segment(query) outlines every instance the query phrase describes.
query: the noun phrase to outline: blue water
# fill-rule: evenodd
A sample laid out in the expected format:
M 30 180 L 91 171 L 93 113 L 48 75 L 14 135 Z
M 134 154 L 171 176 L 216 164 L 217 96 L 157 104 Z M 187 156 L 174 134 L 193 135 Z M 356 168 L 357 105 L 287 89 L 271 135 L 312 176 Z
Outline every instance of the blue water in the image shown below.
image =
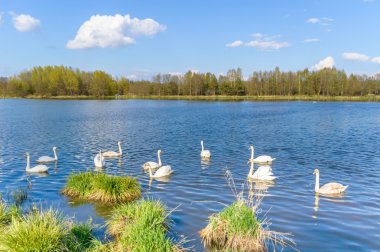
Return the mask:
M 59 194 L 68 175 L 74 171 L 93 170 L 93 157 L 100 150 L 117 150 L 117 140 L 123 140 L 124 154 L 121 159 L 108 160 L 102 172 L 137 177 L 142 185 L 144 196 L 162 200 L 170 210 L 178 207 L 171 215 L 173 222 L 171 236 L 177 240 L 184 236 L 189 241 L 187 245 L 197 251 L 204 251 L 197 232 L 205 226 L 209 215 L 222 209 L 223 205 L 233 202 L 234 196 L 226 180 L 225 172 L 228 168 L 232 172 L 238 191 L 245 180 L 248 172 L 249 145 L 254 145 L 256 155 L 270 155 L 276 158 L 272 166 L 273 172 L 278 178 L 274 184 L 264 185 L 254 184 L 253 188 L 261 187 L 265 196 L 262 202 L 259 218 L 269 218 L 273 230 L 291 233 L 299 251 L 380 251 L 380 103 L 360 103 L 338 102 L 331 103 L 291 102 L 221 102 L 157 101 L 128 100 L 124 101 L 65 101 L 19 100 L 0 100 L 0 192 L 5 195 L 17 187 L 27 188 L 30 197 L 27 203 L 36 202 L 44 207 L 53 206 L 82 222 L 91 216 L 95 223 L 102 224 L 108 213 L 107 207 L 73 202 Z M 58 165 L 50 164 L 49 176 L 26 175 L 24 152 L 30 151 L 32 163 L 41 155 L 52 155 L 51 147 L 58 146 Z M 163 149 L 162 162 L 171 165 L 175 172 L 167 181 L 150 180 L 141 167 L 145 161 L 155 161 L 157 149 Z M 315 197 L 313 169 L 320 168 L 321 184 L 336 181 L 349 186 L 346 193 L 337 198 Z M 200 162 L 200 139 L 205 140 L 205 147 L 213 152 L 211 162 Z

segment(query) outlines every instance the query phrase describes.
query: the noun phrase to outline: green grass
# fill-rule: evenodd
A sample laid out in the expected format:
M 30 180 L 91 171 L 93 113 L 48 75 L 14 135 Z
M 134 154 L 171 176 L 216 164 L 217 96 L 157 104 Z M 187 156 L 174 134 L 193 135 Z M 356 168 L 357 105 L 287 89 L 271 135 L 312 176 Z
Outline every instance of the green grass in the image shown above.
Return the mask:
M 96 240 L 92 233 L 92 227 L 88 224 L 75 224 L 56 211 L 50 209 L 46 211 L 33 211 L 19 218 L 13 218 L 9 224 L 1 228 L 0 241 L 0 251 L 29 252 L 71 251 L 75 252 L 86 251 L 91 251 L 92 247 Z
M 228 251 L 264 251 L 265 249 L 264 239 L 260 222 L 256 218 L 254 210 L 243 202 L 237 201 L 223 209 L 221 212 L 210 216 L 208 225 L 200 231 L 200 235 L 204 244 L 210 248 L 222 249 Z
M 1 228 L 11 223 L 12 219 L 20 218 L 21 216 L 21 208 L 18 207 L 14 205 L 8 206 L 4 203 L 1 197 L 0 198 L 0 231 L 1 229 Z
M 179 245 L 174 243 L 173 240 L 166 237 L 169 225 L 167 217 L 168 213 L 165 206 L 160 201 L 143 200 L 136 202 L 122 205 L 113 210 L 112 216 L 107 222 L 108 232 L 115 237 L 113 248 L 117 251 L 133 251 L 140 252 L 159 251 L 168 252 L 181 250 Z
M 129 177 L 124 177 L 112 176 L 101 173 L 86 172 L 84 173 L 71 174 L 68 178 L 66 186 L 62 191 L 64 195 L 80 199 L 105 203 L 122 203 L 132 201 L 141 197 L 141 189 L 136 179 Z

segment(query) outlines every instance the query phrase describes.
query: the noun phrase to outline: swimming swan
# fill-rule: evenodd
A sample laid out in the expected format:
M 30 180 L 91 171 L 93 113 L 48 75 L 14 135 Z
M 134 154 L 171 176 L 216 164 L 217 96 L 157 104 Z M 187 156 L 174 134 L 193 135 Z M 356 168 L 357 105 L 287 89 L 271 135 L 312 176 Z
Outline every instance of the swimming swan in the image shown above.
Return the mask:
M 121 141 L 118 141 L 118 144 L 119 152 L 111 151 L 107 151 L 102 153 L 103 157 L 118 157 L 122 156 L 122 152 Z
M 330 195 L 339 194 L 343 192 L 347 189 L 348 185 L 347 186 L 343 186 L 342 184 L 334 182 L 325 184 L 321 187 L 319 187 L 319 170 L 317 169 L 315 169 L 313 174 L 315 174 L 316 175 L 315 192 L 318 193 L 326 195 Z
M 254 169 L 254 150 L 253 146 L 250 146 L 251 153 L 251 157 L 248 162 L 249 164 L 250 162 L 250 170 L 248 174 L 248 178 L 257 180 L 270 181 L 276 179 L 276 178 L 273 174 L 271 167 L 269 165 L 261 166 L 253 173 Z
M 152 168 L 149 167 L 149 174 L 151 178 L 159 178 L 169 176 L 173 171 L 169 165 L 164 165 L 166 166 L 161 166 L 153 175 Z
M 251 152 L 251 161 L 252 159 L 255 163 L 262 164 L 271 164 L 275 159 L 270 156 L 264 155 L 259 156 L 256 158 L 254 158 L 254 147 L 252 146 L 250 146 Z
M 42 156 L 38 158 L 37 162 L 40 163 L 46 163 L 51 162 L 58 161 L 58 158 L 56 152 L 57 147 L 54 146 L 53 148 L 54 158 L 52 157 L 46 156 Z
M 96 167 L 101 168 L 105 165 L 105 161 L 101 151 L 99 151 L 99 153 L 95 156 L 94 161 L 95 168 Z
M 31 173 L 42 173 L 47 172 L 49 168 L 45 165 L 38 165 L 34 167 L 30 168 L 30 156 L 28 152 L 26 152 L 27 161 L 26 172 Z
M 209 150 L 205 150 L 204 147 L 203 140 L 201 140 L 201 145 L 202 149 L 201 150 L 201 154 L 200 154 L 202 158 L 210 158 L 211 156 L 211 152 Z
M 150 169 L 156 169 L 161 167 L 162 165 L 161 161 L 161 157 L 160 156 L 162 151 L 160 150 L 158 150 L 157 153 L 158 163 L 150 161 L 143 164 L 143 166 L 144 170 L 152 168 Z

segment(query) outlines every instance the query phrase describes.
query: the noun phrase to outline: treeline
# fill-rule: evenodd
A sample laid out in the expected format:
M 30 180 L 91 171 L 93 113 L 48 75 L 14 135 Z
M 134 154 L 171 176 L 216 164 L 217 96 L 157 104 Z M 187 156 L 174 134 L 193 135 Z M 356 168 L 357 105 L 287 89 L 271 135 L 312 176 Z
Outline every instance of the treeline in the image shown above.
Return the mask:
M 307 69 L 295 72 L 282 72 L 278 67 L 271 71 L 257 71 L 252 73 L 248 79 L 244 79 L 241 68 L 229 70 L 226 75 L 217 76 L 211 73 L 197 73 L 189 71 L 183 75 L 159 74 L 153 77 L 151 81 L 146 80 L 136 81 L 125 78 L 115 78 L 103 71 L 88 72 L 62 66 L 47 66 L 43 67 L 37 67 L 8 78 L 0 78 L 0 95 L 22 97 L 33 95 L 42 97 L 61 96 L 92 96 L 99 97 L 119 95 L 136 95 L 140 96 L 155 95 L 159 96 L 172 95 L 201 96 L 207 95 L 262 96 L 292 96 L 297 95 L 316 96 L 357 96 L 380 95 L 380 73 L 374 76 L 358 75 L 353 74 L 347 75 L 344 71 L 335 69 L 325 69 L 318 71 L 311 71 Z

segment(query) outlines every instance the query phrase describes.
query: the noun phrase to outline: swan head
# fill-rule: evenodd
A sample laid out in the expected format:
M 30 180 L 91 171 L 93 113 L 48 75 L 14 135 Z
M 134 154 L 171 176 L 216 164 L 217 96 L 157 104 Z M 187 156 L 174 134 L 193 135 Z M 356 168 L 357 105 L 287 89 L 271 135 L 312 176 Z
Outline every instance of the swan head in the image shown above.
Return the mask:
M 120 141 L 118 141 L 118 145 L 121 145 L 122 142 Z
M 54 150 L 56 150 L 58 148 L 54 146 L 53 149 Z
M 319 174 L 319 170 L 316 168 L 313 173 L 314 175 Z
M 30 155 L 29 152 L 26 152 L 25 155 L 27 157 L 31 156 Z
M 161 149 L 160 149 L 156 152 L 159 154 L 163 153 Z
M 254 147 L 252 145 L 247 149 L 251 150 L 254 150 Z
M 201 144 L 203 144 L 203 140 L 201 140 Z

